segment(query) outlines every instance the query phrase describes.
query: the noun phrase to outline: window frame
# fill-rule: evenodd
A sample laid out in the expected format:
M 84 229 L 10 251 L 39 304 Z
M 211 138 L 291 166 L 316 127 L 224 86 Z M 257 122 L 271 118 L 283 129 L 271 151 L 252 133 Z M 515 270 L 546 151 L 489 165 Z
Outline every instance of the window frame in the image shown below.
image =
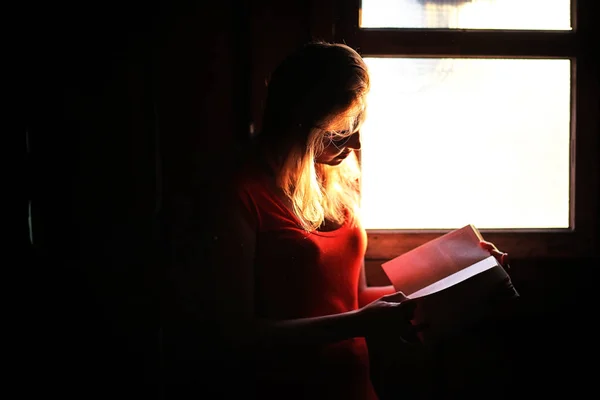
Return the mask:
M 598 248 L 600 167 L 597 154 L 600 142 L 598 109 L 599 109 L 598 61 L 593 39 L 594 23 L 593 2 L 571 0 L 571 31 L 490 30 L 389 28 L 359 28 L 359 12 L 361 0 L 314 0 L 311 11 L 311 38 L 346 43 L 365 57 L 446 57 L 473 58 L 570 58 L 572 67 L 571 110 L 571 124 L 570 229 L 481 229 L 484 238 L 509 252 L 514 259 L 560 257 L 595 257 Z M 379 230 L 367 229 L 368 243 L 366 262 L 393 258 L 443 234 L 449 230 Z

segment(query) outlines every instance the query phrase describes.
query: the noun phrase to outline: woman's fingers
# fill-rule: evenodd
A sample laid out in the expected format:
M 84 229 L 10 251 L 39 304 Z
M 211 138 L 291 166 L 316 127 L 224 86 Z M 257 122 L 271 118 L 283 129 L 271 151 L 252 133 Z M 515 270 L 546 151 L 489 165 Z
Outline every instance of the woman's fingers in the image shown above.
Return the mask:
M 391 294 L 383 296 L 383 299 L 388 302 L 395 302 L 400 303 L 408 299 L 404 293 L 400 291 L 397 292 L 392 294 Z
M 508 254 L 499 250 L 498 249 L 493 243 L 485 241 L 480 241 L 480 246 L 484 249 L 491 253 L 490 254 L 494 256 L 499 263 L 504 267 L 508 267 L 509 263 Z
M 500 264 L 503 266 L 508 268 L 509 266 L 509 258 L 508 253 L 502 253 L 502 254 L 500 258 Z
M 400 306 L 403 316 L 409 320 L 413 318 L 416 308 L 416 302 L 414 301 L 406 300 L 401 303 Z
M 394 308 L 397 308 L 400 313 L 404 318 L 409 320 L 413 318 L 414 312 L 416 307 L 416 303 L 412 300 L 407 297 L 403 292 L 399 291 L 398 292 L 391 294 L 383 296 L 381 300 L 387 303 L 393 303 Z
M 480 241 L 480 246 L 485 249 L 489 251 L 496 250 L 496 251 L 498 250 L 496 246 L 492 243 L 487 241 Z

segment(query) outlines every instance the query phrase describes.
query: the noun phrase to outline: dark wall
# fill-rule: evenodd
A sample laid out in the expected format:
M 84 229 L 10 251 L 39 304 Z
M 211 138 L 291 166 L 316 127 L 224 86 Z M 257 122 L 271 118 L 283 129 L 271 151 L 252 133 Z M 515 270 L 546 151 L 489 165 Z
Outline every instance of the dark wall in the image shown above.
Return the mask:
M 143 378 L 157 373 L 158 335 L 156 276 L 158 269 L 155 244 L 158 238 L 157 211 L 159 180 L 155 166 L 157 150 L 157 118 L 151 47 L 157 10 L 149 3 L 144 14 L 138 13 L 142 2 L 127 7 L 111 1 L 99 3 L 59 2 L 46 5 L 28 4 L 19 14 L 23 34 L 19 62 L 22 101 L 26 123 L 19 135 L 29 143 L 29 183 L 33 242 L 27 290 L 29 315 L 24 346 L 28 356 L 25 373 L 36 377 L 36 385 L 27 385 L 27 390 L 56 392 L 67 397 L 101 398 L 113 392 L 118 384 L 126 395 L 150 390 L 150 379 L 147 386 L 130 384 L 144 382 Z M 20 221 L 28 220 L 25 212 Z
M 161 397 L 163 391 L 161 343 L 161 285 L 165 271 L 177 258 L 172 249 L 194 245 L 186 235 L 191 212 L 190 203 L 219 172 L 219 166 L 227 163 L 237 140 L 246 137 L 251 121 L 259 127 L 260 108 L 268 73 L 290 49 L 311 38 L 311 2 L 263 0 L 259 2 L 227 1 L 210 3 L 210 7 L 199 1 L 112 2 L 53 2 L 49 5 L 25 5 L 14 14 L 21 29 L 14 56 L 18 88 L 14 98 L 19 111 L 12 115 L 19 138 L 17 152 L 25 161 L 24 187 L 18 196 L 18 249 L 25 249 L 23 268 L 16 271 L 15 302 L 22 309 L 16 321 L 18 339 L 16 370 L 20 376 L 35 376 L 37 385 L 27 385 L 26 391 L 56 392 L 67 398 L 99 398 L 116 393 L 143 398 Z M 549 260 L 514 260 L 514 285 L 548 316 L 543 321 L 556 320 L 566 341 L 591 338 L 587 325 L 598 258 Z M 28 238 L 29 199 L 31 203 L 33 246 Z M 370 274 L 372 283 L 383 283 L 380 272 L 375 269 Z
M 221 150 L 231 141 L 235 124 L 233 93 L 234 38 L 232 4 L 224 1 L 206 10 L 200 2 L 57 2 L 47 5 L 26 5 L 17 14 L 24 37 L 20 37 L 16 55 L 23 123 L 19 126 L 20 150 L 29 163 L 27 187 L 31 202 L 33 245 L 22 235 L 29 262 L 20 279 L 26 325 L 21 325 L 23 376 L 35 376 L 39 384 L 26 386 L 27 390 L 58 393 L 67 398 L 105 398 L 116 393 L 132 398 L 157 398 L 162 390 L 160 366 L 160 284 L 167 255 L 165 221 L 177 194 L 217 163 L 226 161 Z M 26 201 L 20 207 L 20 233 L 25 230 L 29 207 Z

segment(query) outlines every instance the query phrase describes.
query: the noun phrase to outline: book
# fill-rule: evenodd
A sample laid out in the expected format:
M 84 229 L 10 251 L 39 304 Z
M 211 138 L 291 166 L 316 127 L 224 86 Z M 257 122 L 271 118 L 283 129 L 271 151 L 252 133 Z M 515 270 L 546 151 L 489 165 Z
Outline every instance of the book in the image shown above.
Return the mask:
M 479 242 L 485 239 L 474 225 L 470 224 L 459 229 L 453 230 L 381 265 L 396 291 L 402 291 L 410 299 L 414 299 L 416 306 L 413 324 L 419 325 L 426 324 L 427 328 L 420 331 L 418 335 L 421 342 L 433 344 L 467 329 L 486 317 L 498 301 L 514 298 L 519 296 L 506 271 L 487 250 L 481 248 Z

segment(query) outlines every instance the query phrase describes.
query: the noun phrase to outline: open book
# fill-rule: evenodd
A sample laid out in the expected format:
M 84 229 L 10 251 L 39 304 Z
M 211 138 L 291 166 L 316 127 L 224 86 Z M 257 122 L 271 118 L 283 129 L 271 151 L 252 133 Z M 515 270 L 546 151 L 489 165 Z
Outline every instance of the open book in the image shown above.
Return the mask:
M 429 327 L 418 334 L 423 342 L 435 342 L 447 335 L 457 333 L 485 317 L 496 301 L 518 296 L 507 273 L 487 250 L 481 248 L 479 243 L 483 238 L 478 230 L 471 224 L 462 228 L 449 232 L 383 264 L 382 267 L 396 290 L 404 292 L 408 297 L 415 300 L 417 306 L 413 323 L 417 324 L 426 323 Z

